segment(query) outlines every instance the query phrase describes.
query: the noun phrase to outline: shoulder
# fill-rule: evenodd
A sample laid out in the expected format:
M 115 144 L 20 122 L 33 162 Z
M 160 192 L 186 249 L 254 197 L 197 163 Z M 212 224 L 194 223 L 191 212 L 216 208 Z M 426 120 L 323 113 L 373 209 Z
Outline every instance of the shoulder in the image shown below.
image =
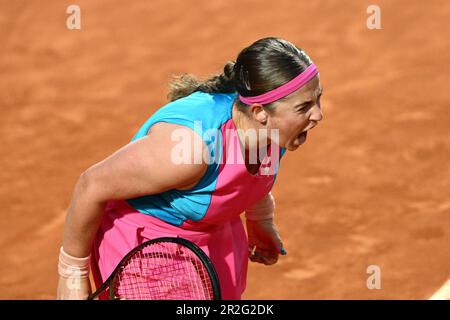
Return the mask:
M 146 144 L 149 150 L 153 151 L 154 157 L 158 158 L 161 167 L 179 176 L 173 179 L 183 181 L 182 186 L 198 181 L 205 173 L 208 166 L 204 160 L 204 153 L 208 150 L 202 138 L 192 130 L 186 126 L 170 123 L 160 122 L 151 127 L 146 137 L 140 140 L 146 140 Z
M 158 122 L 150 128 L 145 138 L 150 141 L 152 145 L 157 147 L 158 150 L 164 149 L 168 151 L 164 152 L 172 157 L 170 162 L 177 163 L 181 161 L 175 158 L 179 150 L 184 151 L 183 155 L 189 155 L 189 159 L 185 159 L 185 163 L 197 163 L 194 158 L 205 148 L 205 144 L 201 136 L 200 136 L 190 128 L 182 125 L 163 122 Z
M 202 92 L 196 92 L 188 96 L 169 103 L 157 110 L 141 127 L 132 139 L 134 141 L 147 135 L 150 131 L 154 132 L 157 127 L 159 131 L 165 131 L 157 134 L 167 135 L 169 131 L 180 126 L 186 127 L 203 139 L 208 145 L 212 142 L 208 134 L 219 130 L 231 117 L 232 107 L 236 98 L 236 94 L 210 94 Z M 171 131 L 171 134 L 180 134 L 179 130 L 175 133 Z M 171 124 L 174 126 L 167 126 Z

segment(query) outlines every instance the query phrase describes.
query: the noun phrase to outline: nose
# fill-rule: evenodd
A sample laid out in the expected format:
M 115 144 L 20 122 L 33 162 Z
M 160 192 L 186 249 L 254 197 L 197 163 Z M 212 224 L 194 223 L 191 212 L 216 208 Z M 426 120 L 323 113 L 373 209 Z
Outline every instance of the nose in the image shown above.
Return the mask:
M 310 121 L 314 121 L 318 122 L 322 120 L 323 118 L 323 114 L 322 112 L 319 104 L 314 105 L 310 110 L 310 115 L 309 119 Z

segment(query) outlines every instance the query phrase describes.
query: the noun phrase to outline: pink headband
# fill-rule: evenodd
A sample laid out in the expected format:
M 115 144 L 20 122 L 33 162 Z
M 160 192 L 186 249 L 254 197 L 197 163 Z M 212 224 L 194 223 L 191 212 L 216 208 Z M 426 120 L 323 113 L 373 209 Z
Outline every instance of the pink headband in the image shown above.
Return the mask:
M 255 103 L 263 104 L 268 104 L 280 99 L 290 94 L 303 86 L 315 76 L 318 74 L 318 70 L 315 64 L 312 64 L 306 68 L 306 69 L 293 79 L 283 85 L 268 92 L 257 96 L 247 97 L 239 96 L 240 101 L 248 105 Z

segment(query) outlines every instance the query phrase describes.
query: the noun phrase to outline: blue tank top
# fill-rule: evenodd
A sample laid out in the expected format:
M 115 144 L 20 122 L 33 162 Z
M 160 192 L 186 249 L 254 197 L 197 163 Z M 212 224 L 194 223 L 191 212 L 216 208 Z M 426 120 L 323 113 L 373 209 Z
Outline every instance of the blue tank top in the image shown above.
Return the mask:
M 278 173 L 278 163 L 273 175 L 251 175 L 243 164 L 239 165 L 227 163 L 228 156 L 225 146 L 225 131 L 235 132 L 236 128 L 232 120 L 232 109 L 237 93 L 225 94 L 211 94 L 197 91 L 186 97 L 170 102 L 155 112 L 142 126 L 133 138 L 132 141 L 142 138 L 147 134 L 152 125 L 159 122 L 164 122 L 186 126 L 198 134 L 203 140 L 208 149 L 210 157 L 220 161 L 212 161 L 208 164 L 206 172 L 199 182 L 192 188 L 188 190 L 173 189 L 157 194 L 143 196 L 126 200 L 130 205 L 141 213 L 154 216 L 171 224 L 189 229 L 201 228 L 207 225 L 213 225 L 220 224 L 239 214 L 270 191 Z M 278 160 L 284 155 L 285 149 L 280 147 Z M 249 188 L 253 192 L 248 192 Z

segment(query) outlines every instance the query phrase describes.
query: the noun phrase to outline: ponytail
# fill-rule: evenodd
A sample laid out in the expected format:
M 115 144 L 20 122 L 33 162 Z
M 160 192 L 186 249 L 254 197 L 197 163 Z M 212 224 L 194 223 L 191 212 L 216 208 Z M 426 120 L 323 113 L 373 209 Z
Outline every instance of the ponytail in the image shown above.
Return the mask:
M 190 74 L 185 74 L 174 78 L 170 84 L 170 91 L 167 98 L 172 101 L 185 97 L 197 91 L 209 93 L 230 93 L 237 92 L 240 96 L 249 97 L 260 95 L 270 91 L 290 81 L 305 70 L 312 62 L 308 55 L 289 41 L 280 38 L 270 37 L 266 37 L 258 40 L 241 51 L 237 57 L 236 62 L 230 61 L 224 66 L 224 70 L 222 74 L 218 74 L 205 81 L 200 81 L 194 76 Z M 237 99 L 236 104 L 239 110 L 245 112 L 248 110 L 248 106 Z M 272 103 L 263 105 L 269 112 L 275 108 L 275 104 Z
M 207 93 L 231 93 L 236 91 L 236 86 L 234 78 L 234 68 L 235 62 L 231 61 L 224 66 L 224 73 L 215 75 L 205 81 L 199 81 L 193 74 L 184 74 L 180 76 L 175 76 L 169 85 L 170 89 L 167 98 L 172 101 L 185 97 L 197 91 L 201 91 Z

